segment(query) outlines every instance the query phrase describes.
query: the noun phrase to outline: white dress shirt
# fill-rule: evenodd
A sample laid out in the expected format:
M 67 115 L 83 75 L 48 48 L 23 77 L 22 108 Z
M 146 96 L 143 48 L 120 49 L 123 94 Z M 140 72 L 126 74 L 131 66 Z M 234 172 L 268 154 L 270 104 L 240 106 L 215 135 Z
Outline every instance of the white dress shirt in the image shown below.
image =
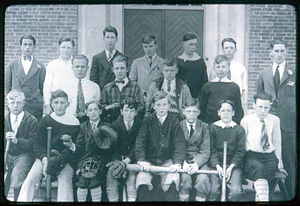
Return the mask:
M 212 124 L 216 124 L 214 125 L 221 127 L 222 129 L 230 127 L 234 128 L 237 124 L 233 121 L 232 121 L 228 124 L 225 123 L 221 120 L 219 120 L 215 122 Z
M 251 151 L 261 153 L 270 153 L 275 150 L 275 154 L 279 161 L 278 167 L 283 168 L 282 158 L 281 153 L 281 140 L 280 121 L 278 117 L 274 115 L 270 114 L 269 113 L 265 119 L 264 119 L 267 131 L 268 139 L 270 146 L 268 149 L 264 150 L 261 146 L 261 131 L 263 124 L 255 113 L 244 117 L 241 121 L 241 125 L 245 130 L 245 147 L 246 151 Z
M 186 122 L 187 128 L 189 132 L 189 136 L 190 134 L 191 130 L 190 132 L 191 129 L 190 124 L 191 126 L 192 124 L 192 128 L 194 129 L 195 132 L 195 128 L 197 120 L 193 123 L 191 124 L 186 120 Z
M 162 125 L 165 120 L 168 114 L 167 114 L 163 117 L 161 117 L 156 114 L 158 119 L 162 122 L 161 123 Z
M 25 62 L 24 57 L 22 54 L 21 60 L 24 71 L 27 76 L 27 74 L 32 64 L 33 60 L 33 56 L 31 56 L 31 61 L 27 60 Z
M 134 120 L 130 122 L 127 121 L 123 118 L 126 129 L 129 130 L 132 126 L 134 122 Z M 130 128 L 128 128 L 128 123 L 130 123 Z
M 75 79 L 74 72 L 72 69 L 71 59 L 67 62 L 66 62 L 60 58 L 57 59 L 52 61 L 47 66 L 43 92 L 44 96 L 45 105 L 50 104 L 51 94 L 51 92 L 55 91 L 59 89 L 63 90 L 64 91 L 69 95 L 68 90 L 70 86 L 70 80 Z
M 82 78 L 81 81 L 84 97 L 85 104 L 86 102 L 93 100 L 100 101 L 101 95 L 99 85 L 93 82 L 86 78 Z M 76 80 L 69 83 L 68 88 L 69 86 L 67 94 L 69 95 L 69 99 L 70 105 L 67 109 L 67 112 L 69 112 L 74 115 L 76 115 L 77 101 L 78 85 L 79 79 L 75 78 Z
M 122 80 L 124 80 L 124 84 L 120 83 L 116 83 L 117 87 L 118 85 L 119 91 L 122 91 L 123 87 L 127 85 L 129 81 L 128 77 L 126 77 Z M 117 80 L 118 79 L 114 80 L 117 81 Z M 121 79 L 120 81 L 122 81 Z
M 242 91 L 247 90 L 247 74 L 246 69 L 243 65 L 238 62 L 234 60 L 233 59 L 230 63 L 231 80 L 237 84 L 240 88 L 240 92 L 242 95 Z
M 106 54 L 107 60 L 109 60 L 109 56 L 110 50 L 109 52 L 106 48 L 105 51 Z M 116 51 L 116 50 L 115 48 L 112 52 L 112 54 L 111 58 L 115 55 Z
M 282 78 L 285 66 L 285 60 L 284 62 L 280 64 L 278 69 L 279 71 L 280 81 Z M 278 65 L 275 63 L 273 63 L 272 71 L 273 73 L 273 77 L 274 77 L 276 70 L 276 69 Z
M 54 120 L 62 124 L 69 125 L 80 125 L 80 123 L 78 119 L 74 116 L 70 114 L 66 113 L 65 114 L 61 116 L 57 116 L 54 111 L 50 115 Z
M 10 112 L 10 116 L 11 126 L 13 127 L 14 125 L 15 120 L 18 115 L 18 123 L 16 124 L 16 128 L 15 128 L 11 128 L 14 130 L 15 129 L 14 133 L 16 134 L 22 120 L 24 116 L 24 112 L 23 110 L 20 114 L 16 115 L 15 115 L 11 113 Z
M 223 79 L 222 77 L 220 81 L 220 78 L 217 77 L 211 80 L 211 82 L 232 82 L 232 80 L 229 80 L 226 75 Z

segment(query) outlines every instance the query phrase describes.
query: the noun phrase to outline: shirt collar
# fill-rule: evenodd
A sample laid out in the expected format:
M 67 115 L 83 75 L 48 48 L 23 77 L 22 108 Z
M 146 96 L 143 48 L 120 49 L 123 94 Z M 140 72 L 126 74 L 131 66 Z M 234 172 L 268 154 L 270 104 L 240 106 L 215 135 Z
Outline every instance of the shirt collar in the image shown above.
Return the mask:
M 285 63 L 285 61 L 280 64 L 279 65 L 274 62 L 273 65 L 272 69 L 273 73 L 274 76 L 276 69 L 277 66 L 279 66 L 278 71 L 279 69 L 280 77 L 281 77 L 284 71 L 286 61 Z
M 179 58 L 184 60 L 184 62 L 188 60 L 193 61 L 195 61 L 201 58 L 196 51 L 195 53 L 194 51 L 193 57 L 191 58 L 187 56 L 185 52 L 182 52 L 184 53 L 177 58 Z
M 123 83 L 124 86 L 127 85 L 127 84 L 129 81 L 128 77 L 126 77 L 122 80 L 124 80 L 124 85 Z M 114 82 L 117 84 L 116 81 L 117 80 L 116 78 Z M 122 81 L 121 79 L 120 81 Z
M 254 113 L 253 116 L 254 114 L 254 121 L 256 121 L 256 123 L 260 123 L 261 121 L 259 117 Z M 269 115 L 269 114 L 264 118 L 265 124 L 267 122 Z
M 226 127 L 230 127 L 234 128 L 237 124 L 233 121 L 232 120 L 229 124 L 225 124 L 222 120 L 220 120 L 215 122 L 212 124 L 216 124 L 214 125 L 221 127 L 223 129 Z
M 109 52 L 111 52 L 106 49 L 105 50 L 106 55 L 107 59 L 109 56 Z M 115 48 L 112 52 L 112 56 L 114 56 L 116 52 L 116 50 Z
M 163 117 L 161 117 L 156 114 L 158 119 L 160 120 L 161 118 L 163 123 L 164 122 L 168 114 L 168 113 Z
M 14 121 L 18 115 L 18 119 L 19 123 L 22 118 L 23 120 L 24 115 L 24 111 L 23 110 L 20 114 L 16 115 L 15 115 L 12 113 L 10 113 L 10 117 L 12 121 L 13 120 Z
M 190 128 L 190 125 L 193 125 L 194 130 L 196 125 L 197 120 L 192 124 L 191 124 L 186 120 L 187 127 Z
M 152 57 L 152 62 L 154 60 L 157 55 L 156 52 Z M 147 60 L 149 61 L 150 57 L 146 55 Z
M 24 55 L 22 53 L 22 57 L 21 58 L 23 63 L 24 61 Z M 33 61 L 33 55 L 31 55 L 31 61 L 28 62 L 31 62 Z
M 71 63 L 73 57 L 71 55 L 70 61 L 69 59 L 66 63 L 60 56 L 59 59 L 59 60 L 63 62 L 68 64 Z
M 220 80 L 220 78 L 217 77 L 210 81 L 213 82 L 228 82 L 232 82 L 232 80 L 229 80 L 227 77 L 227 76 L 223 78 L 222 77 L 221 81 Z
M 90 123 L 91 125 L 96 124 L 97 127 L 98 123 L 99 125 L 100 119 L 96 122 L 94 122 L 90 121 Z
M 133 125 L 134 121 L 134 119 L 130 122 L 127 121 L 123 118 L 124 123 L 127 128 L 127 124 L 130 123 L 131 127 Z

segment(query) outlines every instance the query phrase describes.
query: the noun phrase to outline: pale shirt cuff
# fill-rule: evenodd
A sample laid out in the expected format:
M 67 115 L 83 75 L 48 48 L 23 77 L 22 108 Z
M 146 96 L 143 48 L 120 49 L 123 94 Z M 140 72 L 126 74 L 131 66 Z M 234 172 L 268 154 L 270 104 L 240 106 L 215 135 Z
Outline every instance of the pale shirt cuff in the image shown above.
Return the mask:
M 73 142 L 71 147 L 69 147 L 71 151 L 75 152 L 76 148 L 76 146 Z

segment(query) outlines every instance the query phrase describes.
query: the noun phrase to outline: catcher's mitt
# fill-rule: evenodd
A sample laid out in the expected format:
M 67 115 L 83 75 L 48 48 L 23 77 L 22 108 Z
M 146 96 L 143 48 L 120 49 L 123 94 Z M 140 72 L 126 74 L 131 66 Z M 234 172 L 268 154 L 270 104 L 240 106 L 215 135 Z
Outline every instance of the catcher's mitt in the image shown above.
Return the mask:
M 80 175 L 85 178 L 89 178 L 88 179 L 96 177 L 99 171 L 100 171 L 104 168 L 104 164 L 99 160 L 94 157 L 91 157 L 84 159 L 81 164 L 79 171 L 79 174 L 76 175 Z
M 109 149 L 115 143 L 117 139 L 117 134 L 113 129 L 108 126 L 103 125 L 98 128 L 96 128 L 93 132 L 93 136 L 96 143 L 99 148 L 105 150 Z
M 65 159 L 65 155 L 60 154 L 57 150 L 53 149 L 51 151 L 51 156 L 48 160 L 47 170 L 46 172 L 50 175 L 54 175 L 58 174 L 65 165 L 63 163 Z

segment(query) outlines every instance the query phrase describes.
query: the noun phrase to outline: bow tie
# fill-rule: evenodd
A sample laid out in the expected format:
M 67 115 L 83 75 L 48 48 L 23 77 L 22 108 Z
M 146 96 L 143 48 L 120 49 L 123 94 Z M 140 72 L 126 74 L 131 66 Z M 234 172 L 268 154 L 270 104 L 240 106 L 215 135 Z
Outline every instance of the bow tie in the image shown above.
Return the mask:
M 124 84 L 125 82 L 125 80 L 116 80 L 116 83 Z
M 25 62 L 27 60 L 30 61 L 31 61 L 31 56 L 23 56 Z

